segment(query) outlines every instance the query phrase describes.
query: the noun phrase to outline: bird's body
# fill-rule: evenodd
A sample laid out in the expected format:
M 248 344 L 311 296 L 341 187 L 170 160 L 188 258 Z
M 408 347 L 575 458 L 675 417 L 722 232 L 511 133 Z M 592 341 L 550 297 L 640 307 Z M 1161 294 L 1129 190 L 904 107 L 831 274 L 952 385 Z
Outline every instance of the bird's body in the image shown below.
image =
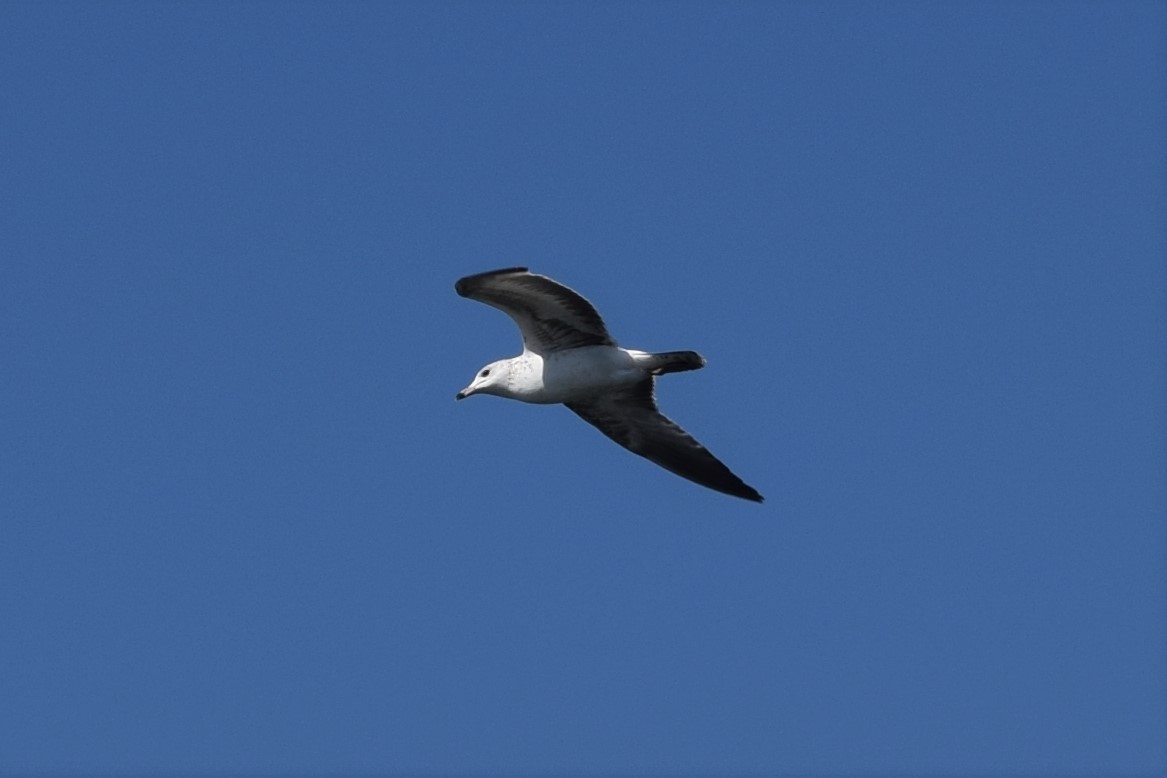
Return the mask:
M 455 283 L 457 293 L 501 309 L 515 320 L 523 334 L 524 351 L 516 357 L 498 360 L 482 368 L 456 399 L 482 393 L 538 404 L 563 404 L 621 445 L 694 482 L 725 493 L 760 502 L 762 497 L 686 433 L 657 410 L 653 392 L 655 375 L 702 368 L 706 361 L 697 353 L 689 351 L 655 353 L 621 348 L 615 343 L 595 309 L 582 296 L 546 277 L 532 274 L 522 267 L 467 276 Z
M 489 368 L 503 373 L 507 378 L 475 391 L 536 404 L 556 404 L 587 400 L 611 390 L 635 386 L 665 363 L 661 356 L 641 351 L 628 350 L 615 346 L 586 346 L 550 353 L 545 358 L 528 350 L 515 357 L 492 363 Z M 694 369 L 698 365 L 673 368 Z M 693 352 L 680 352 L 698 358 Z

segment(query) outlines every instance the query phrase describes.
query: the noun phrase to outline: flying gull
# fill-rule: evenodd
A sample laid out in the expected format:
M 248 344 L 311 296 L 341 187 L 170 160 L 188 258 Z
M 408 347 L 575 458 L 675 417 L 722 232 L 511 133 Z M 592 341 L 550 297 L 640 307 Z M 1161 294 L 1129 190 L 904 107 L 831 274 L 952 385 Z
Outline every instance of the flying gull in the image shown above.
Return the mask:
M 478 371 L 472 383 L 455 396 L 459 400 L 474 394 L 489 394 L 536 404 L 561 403 L 620 445 L 693 482 L 730 495 L 762 503 L 763 497 L 738 477 L 691 436 L 658 411 L 654 397 L 654 376 L 704 367 L 704 358 L 692 351 L 654 353 L 620 348 L 609 334 L 596 309 L 579 294 L 549 278 L 518 267 L 466 276 L 455 283 L 456 293 L 502 310 L 519 325 L 525 350 L 519 356 L 490 363 Z

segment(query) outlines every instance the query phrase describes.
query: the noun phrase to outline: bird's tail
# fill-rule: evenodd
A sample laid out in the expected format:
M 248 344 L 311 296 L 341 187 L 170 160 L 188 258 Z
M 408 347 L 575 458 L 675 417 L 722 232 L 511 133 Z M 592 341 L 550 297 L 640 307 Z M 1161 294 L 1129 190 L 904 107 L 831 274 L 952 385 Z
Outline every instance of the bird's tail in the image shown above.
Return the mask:
M 642 358 L 642 364 L 652 375 L 662 375 L 668 373 L 695 370 L 704 367 L 706 363 L 705 359 L 699 354 L 693 351 L 675 351 L 673 352 L 649 353 Z

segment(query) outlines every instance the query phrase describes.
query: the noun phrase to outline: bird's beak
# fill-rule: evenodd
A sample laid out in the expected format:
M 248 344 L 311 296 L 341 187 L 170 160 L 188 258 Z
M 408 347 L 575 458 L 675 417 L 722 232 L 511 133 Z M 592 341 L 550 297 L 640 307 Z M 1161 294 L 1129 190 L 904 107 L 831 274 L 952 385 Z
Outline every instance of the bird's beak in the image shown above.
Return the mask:
M 471 393 L 468 388 L 457 393 L 455 397 L 456 400 L 460 400 L 464 399 L 469 396 Z

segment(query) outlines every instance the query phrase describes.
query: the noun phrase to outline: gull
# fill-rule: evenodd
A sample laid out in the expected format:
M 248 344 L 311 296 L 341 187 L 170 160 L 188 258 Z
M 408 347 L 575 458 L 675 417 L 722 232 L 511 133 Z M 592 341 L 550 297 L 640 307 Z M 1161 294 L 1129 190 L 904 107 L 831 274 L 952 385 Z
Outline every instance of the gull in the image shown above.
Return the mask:
M 594 307 L 578 293 L 548 277 L 531 273 L 523 266 L 470 275 L 455 282 L 456 293 L 500 309 L 514 320 L 522 333 L 523 352 L 515 357 L 494 361 L 479 370 L 470 384 L 456 395 L 457 401 L 478 393 L 538 404 L 562 404 L 623 447 L 684 478 L 711 489 L 759 503 L 764 499 L 683 429 L 658 411 L 654 395 L 655 376 L 705 367 L 705 359 L 694 351 L 649 352 L 619 348 Z

